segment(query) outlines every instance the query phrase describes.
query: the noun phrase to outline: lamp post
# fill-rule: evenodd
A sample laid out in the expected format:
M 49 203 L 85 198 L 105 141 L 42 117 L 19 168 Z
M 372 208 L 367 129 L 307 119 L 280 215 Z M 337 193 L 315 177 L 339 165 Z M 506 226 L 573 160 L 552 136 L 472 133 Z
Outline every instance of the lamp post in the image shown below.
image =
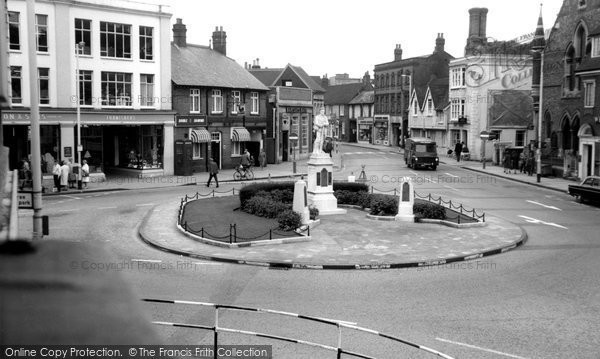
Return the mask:
M 401 74 L 401 78 L 408 77 L 409 79 L 409 94 L 408 103 L 406 107 L 406 115 L 407 119 L 406 119 L 408 122 L 408 114 L 410 113 L 410 109 L 412 92 L 412 76 L 411 74 L 405 75 L 407 74 Z M 404 120 L 403 118 L 402 125 L 402 148 L 403 146 L 404 148 L 406 135 L 408 128 L 405 128 L 404 124 Z M 403 82 L 402 89 L 403 91 L 404 85 L 403 87 L 404 83 Z
M 540 82 L 539 97 L 538 120 L 537 136 L 536 163 L 536 179 L 537 183 L 541 183 L 541 166 L 542 132 L 543 95 L 544 81 L 544 52 L 542 48 L 541 52 L 540 75 Z
M 80 84 L 81 76 L 79 68 L 79 59 L 80 51 L 85 47 L 85 42 L 81 41 L 75 45 L 76 47 L 76 106 L 77 137 L 77 157 L 76 161 L 79 166 L 77 175 L 78 185 L 78 189 L 82 189 L 81 164 L 81 155 L 82 151 L 81 138 L 81 124 L 80 101 Z

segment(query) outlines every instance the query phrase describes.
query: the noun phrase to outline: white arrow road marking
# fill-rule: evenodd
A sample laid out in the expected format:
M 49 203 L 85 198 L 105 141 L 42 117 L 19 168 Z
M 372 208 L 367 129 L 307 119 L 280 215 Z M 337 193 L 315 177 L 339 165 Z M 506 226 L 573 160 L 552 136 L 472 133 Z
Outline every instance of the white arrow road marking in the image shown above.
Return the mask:
M 519 359 L 527 359 L 527 358 L 515 355 L 502 352 L 477 346 L 459 342 L 449 340 L 440 338 L 436 338 L 436 340 L 448 343 L 466 347 L 473 349 L 475 349 L 492 353 L 512 358 Z
M 72 199 L 78 200 L 82 199 L 82 198 L 74 196 L 68 195 L 61 195 L 62 197 L 66 197 Z
M 526 216 L 520 215 L 518 216 L 522 218 L 526 221 L 530 223 L 537 224 L 542 224 L 550 226 L 552 226 L 564 229 L 568 229 L 568 228 L 558 224 L 550 222 L 547 222 L 533 218 Z
M 460 177 L 449 173 L 445 173 L 445 174 L 454 178 L 458 178 Z
M 529 200 L 526 200 L 526 202 L 527 202 L 538 205 L 543 207 L 560 211 L 562 211 L 561 209 L 554 206 L 551 206 L 545 205 L 541 203 Z

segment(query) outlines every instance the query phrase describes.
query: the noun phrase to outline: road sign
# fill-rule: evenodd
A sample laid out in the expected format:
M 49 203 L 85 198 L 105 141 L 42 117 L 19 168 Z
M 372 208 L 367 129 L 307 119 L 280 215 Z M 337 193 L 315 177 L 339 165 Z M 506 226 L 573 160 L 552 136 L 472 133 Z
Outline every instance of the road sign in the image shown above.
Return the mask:
M 33 193 L 29 191 L 24 191 L 22 192 L 18 192 L 17 196 L 18 206 L 19 209 L 33 209 Z
M 298 135 L 294 133 L 292 133 L 288 138 L 289 140 L 296 141 L 299 139 Z
M 481 131 L 480 134 L 480 138 L 483 140 L 485 140 L 489 138 L 490 134 L 489 132 L 485 131 Z

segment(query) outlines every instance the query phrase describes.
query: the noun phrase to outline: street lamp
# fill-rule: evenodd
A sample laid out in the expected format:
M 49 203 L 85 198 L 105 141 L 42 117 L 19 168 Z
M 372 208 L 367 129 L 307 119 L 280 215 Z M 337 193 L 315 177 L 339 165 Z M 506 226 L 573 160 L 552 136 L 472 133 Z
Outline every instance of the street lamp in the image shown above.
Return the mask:
M 82 149 L 81 140 L 81 124 L 80 101 L 80 84 L 81 76 L 79 68 L 79 56 L 85 45 L 85 41 L 81 41 L 75 45 L 76 47 L 76 106 L 77 135 L 77 163 L 79 166 L 77 175 L 78 183 L 78 189 L 82 189 L 81 156 Z
M 541 183 L 541 160 L 542 138 L 542 129 L 543 99 L 544 77 L 544 52 L 543 48 L 539 50 L 541 55 L 540 66 L 540 80 L 539 99 L 537 135 L 536 163 L 536 179 L 537 183 Z
M 412 91 L 412 75 L 410 74 L 401 74 L 401 78 L 408 77 L 409 79 L 409 94 L 408 103 L 406 107 L 406 121 L 408 121 L 408 115 L 410 110 Z M 408 126 L 404 126 L 405 122 L 403 118 L 402 125 L 402 147 L 404 147 L 407 130 Z M 403 90 L 404 88 L 404 83 L 403 81 L 401 89 Z

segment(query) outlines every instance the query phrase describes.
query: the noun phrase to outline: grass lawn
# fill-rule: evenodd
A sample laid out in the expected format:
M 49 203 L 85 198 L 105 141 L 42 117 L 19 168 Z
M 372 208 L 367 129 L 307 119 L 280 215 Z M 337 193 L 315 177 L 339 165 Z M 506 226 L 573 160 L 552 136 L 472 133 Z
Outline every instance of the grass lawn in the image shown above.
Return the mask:
M 293 237 L 298 235 L 290 231 L 285 232 L 278 229 L 278 224 L 276 219 L 271 219 L 255 216 L 244 212 L 238 209 L 239 205 L 239 196 L 228 196 L 207 199 L 203 199 L 190 202 L 186 205 L 182 222 L 187 224 L 188 231 L 199 235 L 204 227 L 204 237 L 207 238 L 229 242 L 230 238 L 230 224 L 236 224 L 236 231 L 237 235 L 233 242 L 244 242 L 252 240 L 262 240 L 269 239 L 269 230 L 272 229 L 272 238 Z

